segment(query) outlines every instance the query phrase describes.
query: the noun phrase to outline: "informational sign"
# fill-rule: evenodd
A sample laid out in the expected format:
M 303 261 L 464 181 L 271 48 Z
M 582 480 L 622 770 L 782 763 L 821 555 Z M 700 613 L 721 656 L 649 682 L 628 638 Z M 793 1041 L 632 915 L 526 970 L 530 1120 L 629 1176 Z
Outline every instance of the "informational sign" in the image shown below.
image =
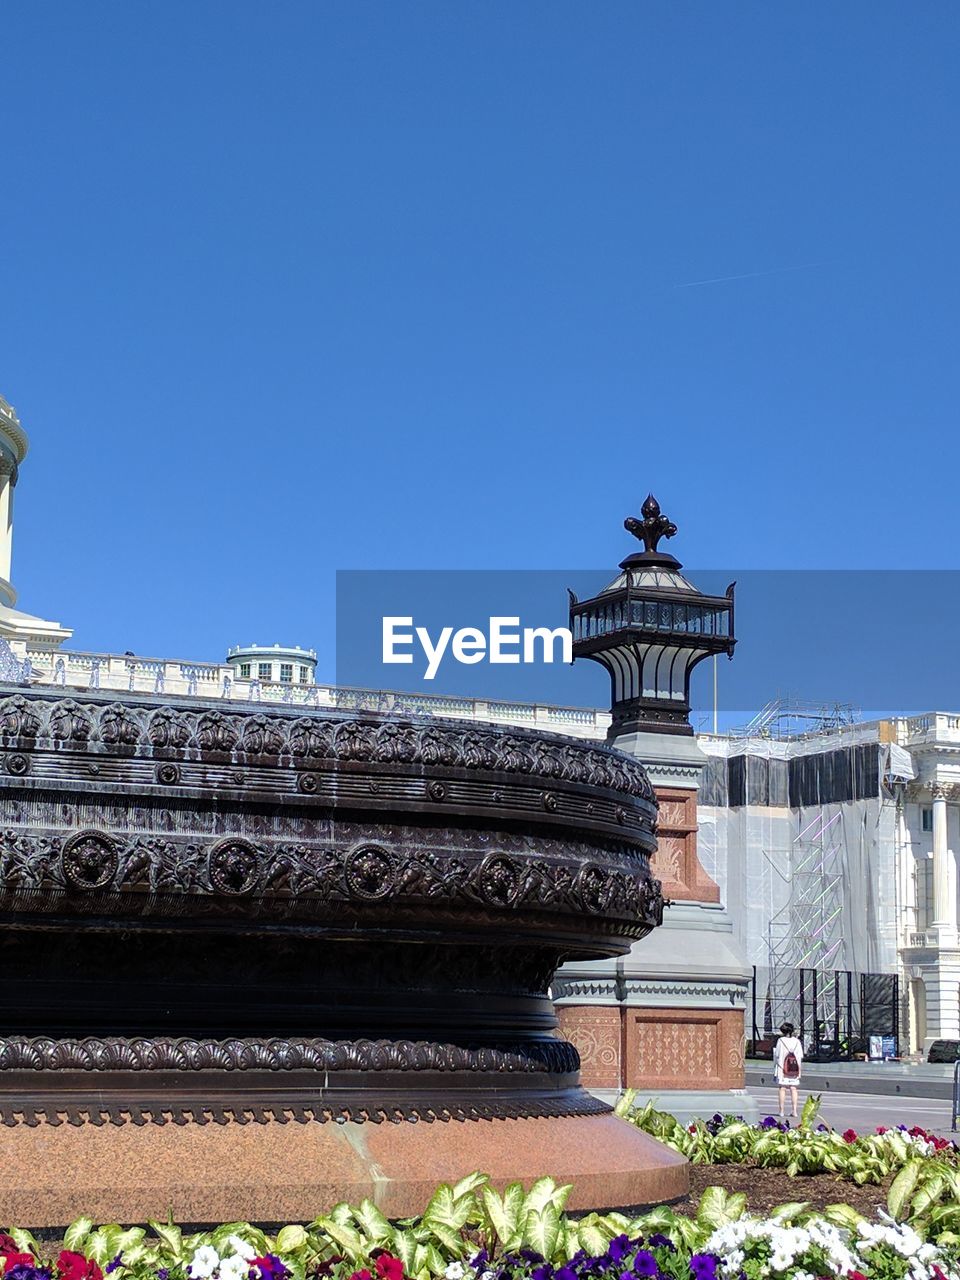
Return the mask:
M 869 1059 L 874 1060 L 888 1060 L 896 1057 L 896 1037 L 892 1035 L 870 1035 L 869 1040 Z

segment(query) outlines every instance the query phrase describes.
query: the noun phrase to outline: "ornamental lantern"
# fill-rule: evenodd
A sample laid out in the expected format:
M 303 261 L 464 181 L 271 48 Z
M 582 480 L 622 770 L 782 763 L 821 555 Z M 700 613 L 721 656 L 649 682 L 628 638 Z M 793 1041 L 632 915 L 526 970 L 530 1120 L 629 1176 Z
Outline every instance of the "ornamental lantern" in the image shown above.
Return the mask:
M 599 662 L 610 672 L 612 688 L 612 723 L 607 737 L 614 740 L 625 734 L 650 732 L 691 735 L 689 693 L 690 673 L 697 664 L 709 656 L 724 653 L 732 657 L 734 646 L 734 582 L 722 597 L 703 594 L 680 573 L 682 566 L 675 557 L 657 548 L 660 541 L 677 533 L 677 526 L 662 514 L 658 501 L 650 493 L 641 507 L 642 520 L 628 516 L 623 526 L 645 544 L 643 550 L 630 554 L 620 564 L 621 573 L 594 598 L 580 601 L 570 592 L 570 621 L 574 658 L 585 657 Z

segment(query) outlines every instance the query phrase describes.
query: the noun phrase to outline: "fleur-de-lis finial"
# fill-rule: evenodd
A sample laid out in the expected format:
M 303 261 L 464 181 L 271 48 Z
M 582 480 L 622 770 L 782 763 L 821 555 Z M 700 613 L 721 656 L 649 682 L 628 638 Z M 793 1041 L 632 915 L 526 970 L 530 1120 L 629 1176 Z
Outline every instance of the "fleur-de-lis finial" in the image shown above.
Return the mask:
M 660 538 L 672 538 L 677 533 L 677 526 L 661 513 L 660 505 L 651 492 L 641 506 L 642 521 L 632 517 L 625 518 L 624 527 L 642 542 L 647 553 L 656 552 Z

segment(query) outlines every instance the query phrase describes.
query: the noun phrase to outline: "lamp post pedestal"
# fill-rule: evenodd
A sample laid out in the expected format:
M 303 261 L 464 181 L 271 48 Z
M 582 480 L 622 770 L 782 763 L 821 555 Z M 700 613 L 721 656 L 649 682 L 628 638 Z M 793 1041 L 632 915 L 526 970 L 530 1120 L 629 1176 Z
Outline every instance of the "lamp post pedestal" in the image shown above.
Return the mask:
M 595 599 L 570 602 L 575 656 L 599 661 L 611 674 L 613 713 L 610 744 L 643 763 L 658 799 L 658 846 L 650 864 L 670 905 L 654 944 L 638 945 L 616 960 L 563 965 L 553 985 L 562 1034 L 576 1045 L 581 1056 L 583 1084 L 606 1098 L 627 1087 L 684 1119 L 727 1111 L 752 1117 L 757 1107 L 744 1091 L 744 1014 L 750 973 L 717 885 L 698 858 L 697 794 L 706 760 L 689 725 L 689 682 L 692 669 L 711 654 L 734 652 L 732 585 L 722 597 L 705 596 L 682 575 L 680 562 L 658 549 L 658 541 L 677 532 L 651 495 L 642 506 L 643 521 L 628 519 L 624 525 L 645 543 L 645 550 L 621 561 L 620 574 Z

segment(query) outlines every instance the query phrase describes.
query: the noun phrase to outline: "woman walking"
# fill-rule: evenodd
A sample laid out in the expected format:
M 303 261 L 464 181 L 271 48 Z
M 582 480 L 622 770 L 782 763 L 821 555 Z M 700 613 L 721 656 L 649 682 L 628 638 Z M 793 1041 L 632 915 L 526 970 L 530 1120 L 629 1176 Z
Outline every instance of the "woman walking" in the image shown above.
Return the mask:
M 786 1021 L 780 1028 L 780 1037 L 777 1041 L 774 1050 L 774 1062 L 779 1093 L 779 1117 L 781 1121 L 785 1119 L 785 1110 L 787 1087 L 791 1091 L 792 1110 L 792 1118 L 798 1119 L 798 1085 L 800 1080 L 803 1056 L 803 1047 L 801 1041 L 796 1037 L 794 1024 Z

